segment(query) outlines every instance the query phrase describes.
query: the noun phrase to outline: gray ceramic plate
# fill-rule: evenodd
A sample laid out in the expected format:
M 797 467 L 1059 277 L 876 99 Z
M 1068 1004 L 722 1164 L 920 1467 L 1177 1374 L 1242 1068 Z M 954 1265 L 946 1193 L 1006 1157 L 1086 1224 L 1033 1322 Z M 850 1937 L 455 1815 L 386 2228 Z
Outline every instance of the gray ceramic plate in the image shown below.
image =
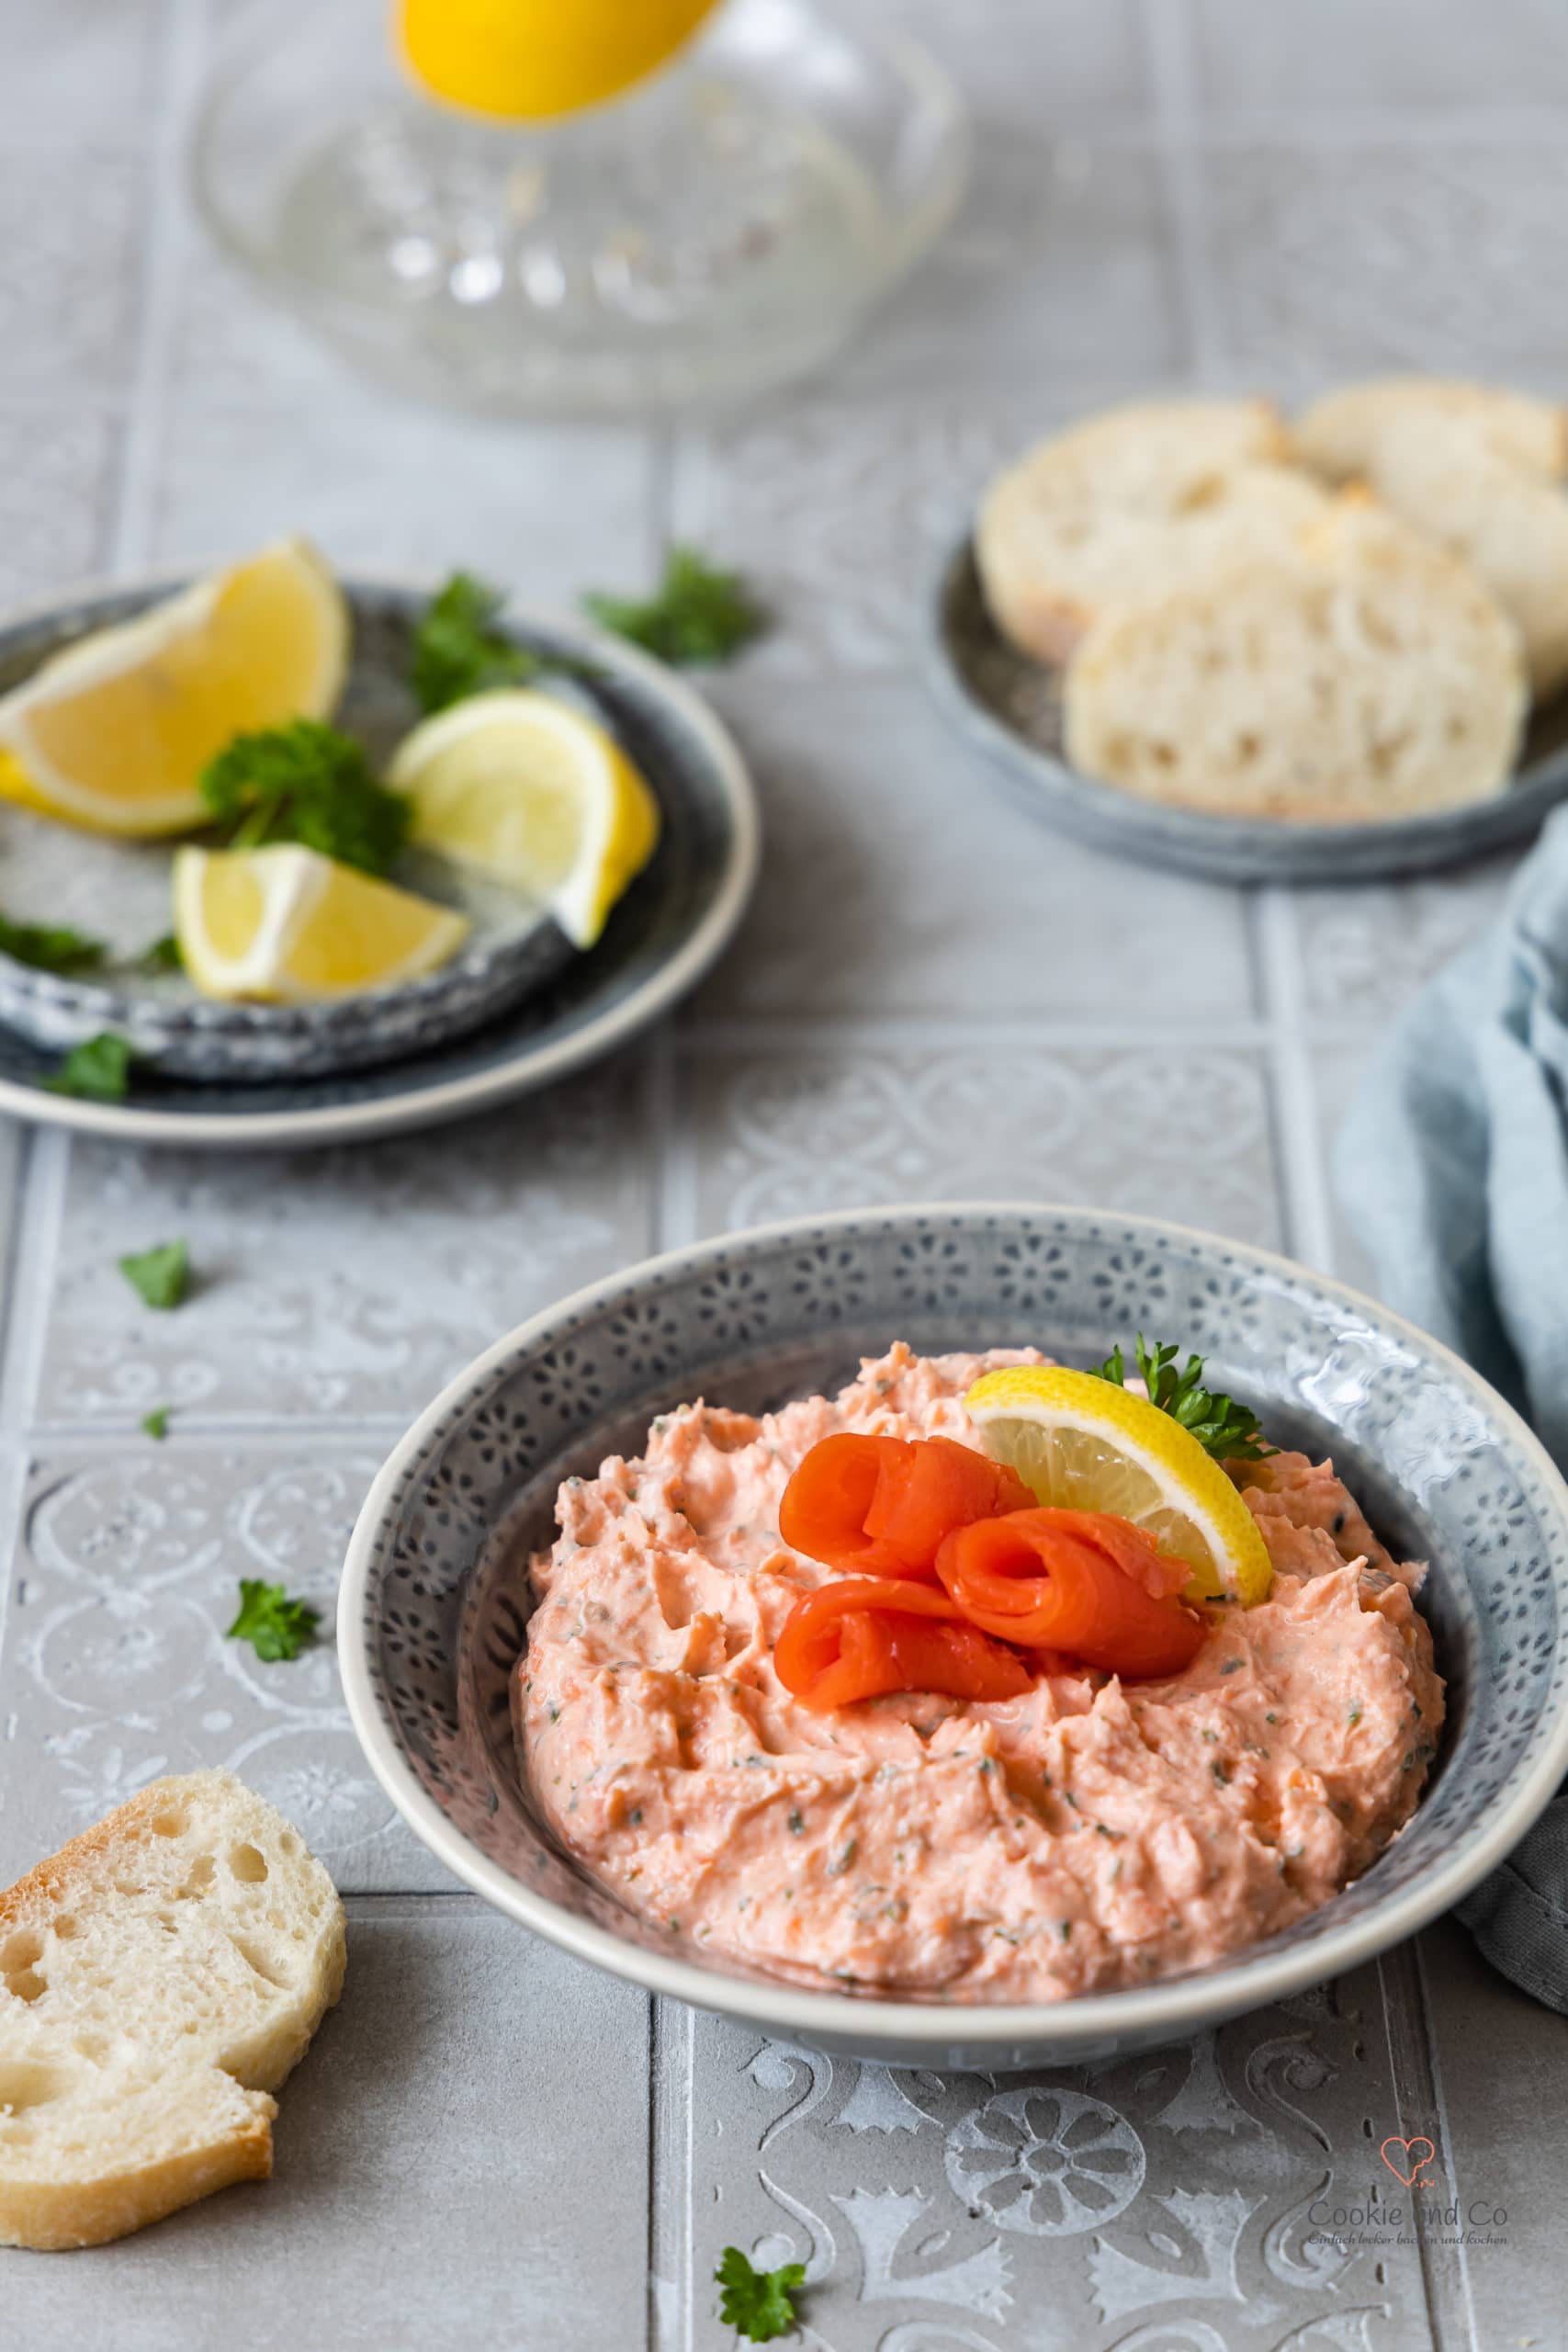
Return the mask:
M 986 608 L 968 537 L 943 560 L 924 614 L 921 661 L 928 684 L 941 710 L 988 763 L 1010 798 L 1031 815 L 1113 853 L 1232 882 L 1355 882 L 1434 869 L 1529 836 L 1568 793 L 1568 695 L 1534 716 L 1517 775 L 1505 794 L 1486 803 L 1391 822 L 1313 825 L 1234 819 L 1146 801 L 1074 770 L 1063 755 L 1060 673 L 1023 656 L 1003 639 Z
M 1456 1357 L 1374 1303 L 1281 1259 L 1178 1227 L 1072 1209 L 978 1204 L 859 1212 L 734 1236 L 657 1260 L 575 1296 L 502 1340 L 447 1388 L 397 1447 L 372 1488 L 354 1534 L 341 1588 L 337 1637 L 350 1713 L 375 1772 L 417 1833 L 458 1876 L 525 1927 L 651 1990 L 730 2014 L 780 2038 L 897 2063 L 996 2070 L 1083 2061 L 1179 2037 L 1361 1964 L 1451 1905 L 1500 1860 L 1545 1805 L 1568 1766 L 1568 1488 L 1519 1419 Z M 1449 1686 L 1450 1718 L 1436 1780 L 1410 1825 L 1371 1871 L 1304 1922 L 1227 1963 L 1153 1986 L 1044 2007 L 958 2006 L 805 1991 L 715 1962 L 630 1915 L 552 1845 L 521 1785 L 509 1720 L 507 1675 L 525 1639 L 527 1553 L 550 1538 L 558 1482 L 637 1445 L 655 1412 L 694 1396 L 752 1409 L 841 1383 L 860 1358 L 901 1337 L 923 1350 L 1033 1344 L 1070 1361 L 1093 1362 L 1138 1328 L 1175 1335 L 1207 1356 L 1223 1385 L 1255 1406 L 1276 1440 L 1329 1453 L 1394 1549 L 1433 1563 L 1424 1599 Z
M 181 973 L 152 977 L 137 968 L 141 953 L 171 927 L 170 871 L 175 842 L 107 840 L 0 803 L 0 885 L 6 911 L 16 919 L 67 924 L 107 942 L 111 960 L 101 971 L 77 979 L 56 977 L 0 956 L 0 1022 L 46 1054 L 55 1054 L 107 1029 L 127 1036 L 145 1070 L 203 1082 L 285 1081 L 366 1068 L 438 1046 L 502 1012 L 560 971 L 576 951 L 550 917 L 513 892 L 469 879 L 438 859 L 407 856 L 392 879 L 465 911 L 474 927 L 462 953 L 424 979 L 329 1003 L 289 1006 L 227 1004 L 203 997 Z M 417 589 L 344 582 L 353 624 L 353 652 L 338 721 L 366 741 L 378 768 L 420 714 L 407 685 L 413 624 L 426 599 Z M 129 619 L 188 582 L 183 578 L 79 593 L 0 627 L 0 694 L 24 682 L 42 662 L 93 630 Z
M 513 612 L 507 622 L 521 643 L 592 669 L 570 692 L 589 698 L 648 777 L 661 805 L 661 843 L 592 951 L 578 955 L 552 922 L 502 892 L 467 888 L 462 899 L 476 922 L 476 944 L 426 980 L 321 1007 L 230 1007 L 201 999 L 181 977 L 152 980 L 130 968 L 137 953 L 168 927 L 168 845 L 105 842 L 0 806 L 0 906 L 16 920 L 65 922 L 107 939 L 123 967 L 77 981 L 39 973 L 0 955 L 0 1111 L 97 1132 L 204 1146 L 326 1142 L 438 1123 L 530 1090 L 614 1047 L 692 987 L 735 931 L 756 876 L 760 842 L 753 790 L 734 743 L 701 699 L 669 671 L 616 639 Z M 345 582 L 354 610 L 356 654 L 342 716 L 380 752 L 416 717 L 405 685 L 410 624 L 429 591 L 410 585 Z M 0 691 L 84 628 L 123 617 L 181 583 L 169 581 L 63 601 L 0 629 Z M 63 1046 L 105 1028 L 127 1035 L 141 1055 L 125 1103 L 102 1103 L 53 1094 L 40 1085 Z M 459 888 L 432 863 L 404 877 L 439 896 Z

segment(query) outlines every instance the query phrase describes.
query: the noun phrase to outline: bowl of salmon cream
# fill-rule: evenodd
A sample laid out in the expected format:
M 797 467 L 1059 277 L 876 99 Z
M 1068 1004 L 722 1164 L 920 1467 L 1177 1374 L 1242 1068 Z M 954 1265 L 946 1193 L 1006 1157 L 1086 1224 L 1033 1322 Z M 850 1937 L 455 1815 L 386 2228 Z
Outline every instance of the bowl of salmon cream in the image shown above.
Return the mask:
M 337 1634 L 349 1708 L 372 1768 L 417 1835 L 464 1881 L 525 1927 L 637 1984 L 808 2045 L 902 2064 L 1008 2069 L 1097 2057 L 1175 2039 L 1357 1966 L 1450 1906 L 1506 1856 L 1568 1771 L 1568 1489 L 1525 1424 L 1458 1359 L 1373 1302 L 1286 1261 L 1183 1227 L 1078 1209 L 979 1204 L 857 1212 L 735 1235 L 648 1262 L 534 1317 L 455 1380 L 396 1448 L 365 1503 L 344 1569 Z M 1051 1435 L 1059 1414 L 1112 1430 L 1111 1467 Z

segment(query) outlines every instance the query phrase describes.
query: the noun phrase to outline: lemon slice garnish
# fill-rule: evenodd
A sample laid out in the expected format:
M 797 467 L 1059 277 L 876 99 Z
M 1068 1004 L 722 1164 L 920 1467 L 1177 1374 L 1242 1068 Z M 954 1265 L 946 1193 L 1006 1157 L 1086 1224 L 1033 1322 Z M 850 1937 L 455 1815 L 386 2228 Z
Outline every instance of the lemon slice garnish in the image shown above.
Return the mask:
M 60 820 L 110 835 L 156 835 L 189 830 L 207 817 L 197 781 L 207 763 L 238 732 L 331 712 L 343 687 L 350 634 L 345 601 L 321 559 L 302 540 L 288 538 L 123 624 L 105 628 L 72 645 L 0 702 L 0 795 Z
M 175 854 L 174 880 L 175 932 L 186 969 L 202 992 L 220 999 L 299 1003 L 335 998 L 413 979 L 448 961 L 470 929 L 467 918 L 297 844 L 280 844 L 251 851 L 212 852 L 186 846 Z
M 605 730 L 566 703 L 543 693 L 516 688 L 475 695 L 420 724 L 398 749 L 386 781 L 412 798 L 414 842 L 517 889 L 550 911 L 575 944 L 585 949 L 598 940 L 614 903 L 654 852 L 660 831 L 659 807 L 645 781 Z
M 1162 1550 L 1190 1562 L 1193 1572 L 1186 1595 L 1196 1600 L 1227 1599 L 1250 1607 L 1267 1597 L 1272 1582 L 1271 1560 L 1256 1523 L 1226 1474 L 1187 1430 L 1147 1400 L 1087 1373 L 1053 1366 L 1017 1366 L 985 1374 L 969 1390 L 964 1406 L 988 1453 L 1013 1467 L 1043 1504 L 1123 1516 L 1153 1536 Z

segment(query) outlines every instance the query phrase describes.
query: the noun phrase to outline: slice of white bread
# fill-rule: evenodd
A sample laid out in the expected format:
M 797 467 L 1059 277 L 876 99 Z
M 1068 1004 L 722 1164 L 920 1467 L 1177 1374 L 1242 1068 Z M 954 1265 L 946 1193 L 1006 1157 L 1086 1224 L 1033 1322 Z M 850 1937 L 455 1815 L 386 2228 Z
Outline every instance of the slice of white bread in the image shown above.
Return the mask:
M 1360 384 L 1329 395 L 1307 410 L 1295 430 L 1300 458 L 1331 482 L 1362 480 L 1393 512 L 1468 560 L 1521 627 L 1533 692 L 1542 699 L 1568 681 L 1568 495 L 1562 485 L 1568 471 L 1568 411 L 1552 402 L 1500 389 L 1434 379 L 1399 378 Z
M 976 529 L 976 557 L 987 605 L 999 628 L 1020 649 L 1043 662 L 1063 662 L 1089 628 L 1111 607 L 1188 586 L 1290 545 L 1329 502 L 1309 475 L 1292 469 L 1289 439 L 1277 410 L 1265 400 L 1170 400 L 1114 407 L 1038 445 L 995 480 L 985 496 Z
M 1500 605 L 1467 567 L 1358 494 L 1348 492 L 1290 553 L 1246 566 L 1222 580 L 1111 612 L 1082 643 L 1066 673 L 1064 722 L 1068 757 L 1077 768 L 1144 797 L 1219 813 L 1306 821 L 1373 820 L 1484 799 L 1505 788 L 1529 703 L 1518 633 Z
M 273 2098 L 341 1989 L 346 1956 L 344 1909 L 331 1879 L 288 1821 L 227 1771 L 212 1770 L 156 1781 L 0 1894 L 0 2243 L 49 2250 L 98 2244 L 126 2233 L 229 2183 L 270 2173 Z

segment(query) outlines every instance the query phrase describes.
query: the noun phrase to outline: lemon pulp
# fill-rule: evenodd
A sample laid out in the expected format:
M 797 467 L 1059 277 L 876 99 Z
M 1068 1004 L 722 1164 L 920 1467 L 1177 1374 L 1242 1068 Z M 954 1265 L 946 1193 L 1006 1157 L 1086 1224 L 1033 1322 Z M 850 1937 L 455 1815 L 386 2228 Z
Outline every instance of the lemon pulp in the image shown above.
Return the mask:
M 348 654 L 349 621 L 342 594 L 320 557 L 301 540 L 283 540 L 130 620 L 91 634 L 54 658 L 0 704 L 0 796 L 91 830 L 119 835 L 151 835 L 189 830 L 207 815 L 198 786 L 202 768 L 235 734 L 298 718 L 328 716 L 341 690 Z
M 575 944 L 588 948 L 600 935 L 612 907 L 654 851 L 660 831 L 658 804 L 644 779 L 605 729 L 560 699 L 528 689 L 503 689 L 469 697 L 418 726 L 400 748 L 388 773 L 391 786 L 411 796 L 413 841 L 518 890 L 552 912 Z
M 281 844 L 253 851 L 214 852 L 187 847 L 175 854 L 174 881 L 175 931 L 186 968 L 202 992 L 224 1000 L 276 1002 L 322 1001 L 413 979 L 448 961 L 470 928 L 463 916 L 296 844 Z

